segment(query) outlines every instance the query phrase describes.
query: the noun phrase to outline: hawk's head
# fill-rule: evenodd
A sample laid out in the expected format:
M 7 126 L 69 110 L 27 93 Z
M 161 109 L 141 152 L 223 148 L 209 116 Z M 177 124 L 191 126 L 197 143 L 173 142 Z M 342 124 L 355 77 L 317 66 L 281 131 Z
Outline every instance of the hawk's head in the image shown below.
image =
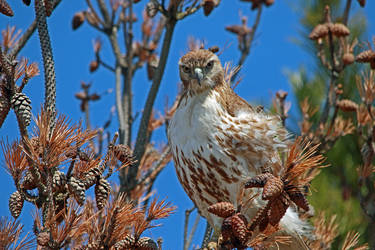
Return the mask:
M 219 59 L 215 54 L 208 50 L 199 49 L 191 51 L 182 57 L 179 61 L 179 65 L 180 77 L 183 83 L 185 89 L 190 90 L 194 92 L 200 92 L 213 87 L 218 84 L 222 83 L 224 80 L 224 71 Z

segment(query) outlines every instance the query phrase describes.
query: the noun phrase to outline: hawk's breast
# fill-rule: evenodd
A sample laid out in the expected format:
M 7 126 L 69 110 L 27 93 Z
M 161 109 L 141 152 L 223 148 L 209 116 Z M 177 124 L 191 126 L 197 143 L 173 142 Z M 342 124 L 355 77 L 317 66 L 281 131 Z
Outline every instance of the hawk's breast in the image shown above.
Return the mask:
M 239 187 L 238 183 L 250 174 L 247 165 L 247 159 L 235 152 L 234 147 L 242 147 L 236 142 L 242 137 L 247 136 L 242 132 L 235 128 L 235 123 L 231 117 L 226 112 L 217 100 L 217 92 L 203 94 L 193 97 L 186 97 L 182 100 L 169 125 L 168 134 L 169 141 L 173 154 L 176 171 L 179 179 L 185 190 L 204 216 L 207 217 L 206 210 L 208 206 L 219 201 L 228 201 L 235 202 L 236 197 Z M 242 149 L 236 148 L 237 152 Z

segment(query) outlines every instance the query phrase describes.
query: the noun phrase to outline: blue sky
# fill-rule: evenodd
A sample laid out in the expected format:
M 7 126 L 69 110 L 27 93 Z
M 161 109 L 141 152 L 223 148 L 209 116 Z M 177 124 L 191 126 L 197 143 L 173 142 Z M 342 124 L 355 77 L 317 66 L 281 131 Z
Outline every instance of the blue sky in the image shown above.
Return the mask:
M 264 9 L 251 53 L 240 73 L 243 79 L 235 92 L 250 102 L 269 104 L 272 96 L 279 89 L 290 91 L 288 80 L 284 73 L 284 69 L 297 70 L 299 66 L 305 65 L 309 71 L 313 71 L 312 57 L 296 45 L 291 42 L 291 38 L 299 37 L 301 29 L 299 25 L 299 14 L 292 7 L 292 1 L 277 1 L 272 7 Z M 92 74 L 88 71 L 88 65 L 94 57 L 91 41 L 99 36 L 103 42 L 102 59 L 113 66 L 113 57 L 109 49 L 109 43 L 104 36 L 85 24 L 76 31 L 71 30 L 71 19 L 76 12 L 87 9 L 85 1 L 63 1 L 48 20 L 56 67 L 57 89 L 57 109 L 74 121 L 78 121 L 84 117 L 79 108 L 79 102 L 73 95 L 80 90 L 80 81 L 93 82 L 92 90 L 101 93 L 114 87 L 114 77 L 112 73 L 103 68 Z M 215 45 L 226 48 L 221 57 L 222 62 L 237 62 L 240 55 L 237 49 L 237 37 L 223 30 L 225 26 L 240 23 L 239 12 L 249 17 L 250 25 L 255 17 L 255 12 L 251 12 L 248 3 L 233 1 L 222 1 L 221 5 L 207 18 L 201 11 L 178 23 L 174 35 L 165 73 L 155 105 L 158 110 L 163 111 L 166 97 L 171 103 L 177 93 L 178 74 L 177 61 L 187 50 L 187 42 L 189 35 L 204 41 L 209 46 Z M 179 208 L 176 213 L 162 222 L 164 226 L 150 230 L 152 238 L 163 237 L 165 249 L 180 249 L 182 245 L 185 210 L 192 207 L 192 203 L 183 191 L 175 175 L 173 164 L 169 164 L 157 180 L 155 187 L 160 198 L 166 198 Z M 19 1 L 9 1 L 16 15 L 11 18 L 0 15 L 0 28 L 3 29 L 9 24 L 25 30 L 34 18 L 33 6 L 27 7 Z M 141 110 L 145 101 L 148 88 L 152 85 L 147 79 L 146 72 L 143 68 L 137 72 L 134 79 L 134 113 Z M 108 117 L 110 108 L 114 105 L 115 98 L 113 92 L 91 105 L 93 127 L 101 126 Z M 23 91 L 31 98 L 34 116 L 38 113 L 44 97 L 43 72 L 41 75 L 32 79 Z M 0 175 L 2 194 L 0 201 L 0 215 L 10 216 L 8 209 L 8 198 L 15 188 L 11 178 L 2 167 Z M 35 33 L 27 45 L 21 52 L 21 56 L 26 56 L 32 61 L 37 61 L 42 69 L 40 46 Z M 15 115 L 11 112 L 0 130 L 0 138 L 16 139 L 19 135 Z M 375 13 L 375 2 L 369 0 L 365 9 L 361 11 L 357 3 L 353 0 L 354 12 L 359 11 L 368 16 L 369 38 L 375 34 L 375 20 L 369 13 Z M 27 231 L 31 229 L 32 222 L 30 210 L 31 206 L 27 205 L 20 218 L 25 224 Z M 153 140 L 157 146 L 166 142 L 164 128 L 156 132 Z M 193 242 L 200 245 L 205 222 L 201 219 L 197 234 Z M 147 1 L 142 0 L 135 7 L 138 18 Z M 112 132 L 117 130 L 116 117 L 110 128 Z M 293 96 L 287 98 L 295 105 Z M 141 21 L 137 22 L 135 30 L 140 27 Z M 111 180 L 118 183 L 117 176 Z M 135 37 L 139 39 L 139 33 L 135 32 Z M 137 130 L 138 120 L 133 127 Z

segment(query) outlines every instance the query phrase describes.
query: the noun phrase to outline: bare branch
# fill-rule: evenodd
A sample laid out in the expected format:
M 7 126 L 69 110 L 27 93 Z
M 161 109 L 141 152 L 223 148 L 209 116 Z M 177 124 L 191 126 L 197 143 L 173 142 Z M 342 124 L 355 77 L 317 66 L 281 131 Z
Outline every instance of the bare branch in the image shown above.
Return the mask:
M 184 230 L 183 244 L 183 248 L 184 250 L 188 249 L 189 246 L 187 245 L 188 235 L 188 229 L 189 219 L 191 214 L 196 208 L 195 206 L 190 209 L 187 209 L 185 212 Z
M 148 134 L 148 126 L 150 119 L 153 106 L 164 72 L 168 56 L 172 38 L 177 19 L 168 19 L 166 26 L 166 31 L 165 36 L 163 42 L 159 65 L 156 69 L 153 80 L 153 83 L 148 94 L 140 124 L 137 136 L 134 153 L 138 163 L 130 169 L 125 183 L 134 185 L 134 180 L 138 170 L 140 160 L 144 153 L 147 142 Z
M 239 68 L 239 69 L 233 76 L 231 80 L 231 82 L 235 82 L 235 80 L 237 77 L 241 69 L 241 67 L 244 63 L 246 59 L 250 53 L 252 44 L 254 39 L 255 34 L 260 22 L 262 11 L 263 6 L 264 5 L 260 4 L 257 12 L 256 18 L 253 25 L 251 29 L 251 34 L 250 32 L 249 38 L 244 41 L 244 46 L 241 50 L 241 56 L 239 60 L 237 65 Z

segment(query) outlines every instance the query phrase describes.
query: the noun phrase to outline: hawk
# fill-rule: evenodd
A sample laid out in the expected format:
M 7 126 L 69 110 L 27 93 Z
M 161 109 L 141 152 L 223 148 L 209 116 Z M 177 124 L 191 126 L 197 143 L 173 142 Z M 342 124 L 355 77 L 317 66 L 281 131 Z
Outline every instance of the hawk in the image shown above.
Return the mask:
M 218 202 L 227 201 L 237 205 L 237 195 L 242 187 L 241 184 L 250 178 L 262 173 L 267 169 L 277 173 L 280 169 L 281 163 L 278 152 L 286 148 L 288 133 L 282 125 L 278 117 L 269 115 L 254 108 L 234 92 L 224 78 L 224 70 L 217 55 L 208 50 L 199 49 L 191 51 L 182 57 L 179 62 L 180 77 L 183 84 L 183 92 L 177 108 L 169 124 L 168 131 L 168 139 L 172 152 L 177 176 L 185 191 L 196 206 L 201 214 L 215 230 L 220 228 L 222 219 L 208 212 L 207 207 Z M 280 223 L 281 229 L 289 234 L 296 236 L 305 234 L 306 224 L 300 220 L 296 212 L 289 207 Z M 265 203 L 257 197 L 245 215 L 251 219 Z M 297 249 L 303 249 L 300 247 L 289 247 Z

